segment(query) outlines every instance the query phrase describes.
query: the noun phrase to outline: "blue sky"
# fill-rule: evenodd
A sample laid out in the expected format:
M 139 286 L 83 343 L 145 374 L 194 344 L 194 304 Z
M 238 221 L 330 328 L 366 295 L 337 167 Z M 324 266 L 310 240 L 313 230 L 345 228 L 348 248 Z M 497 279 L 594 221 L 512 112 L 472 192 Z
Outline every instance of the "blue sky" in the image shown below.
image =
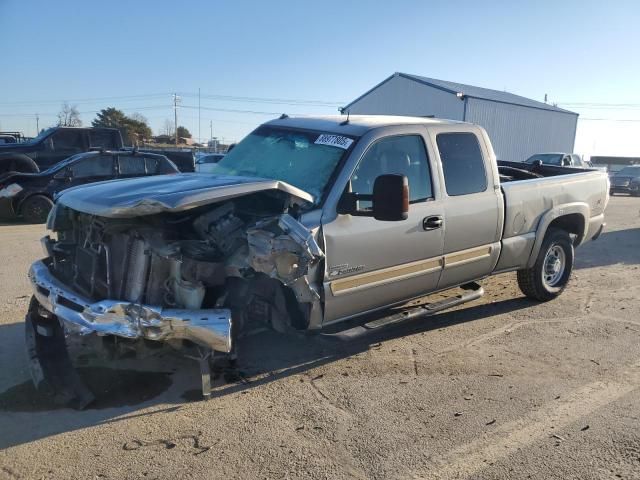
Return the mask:
M 548 93 L 549 100 L 581 113 L 576 149 L 580 153 L 640 154 L 640 121 L 614 122 L 587 118 L 640 120 L 640 28 L 640 1 L 548 1 L 329 1 L 317 2 L 287 1 L 182 2 L 148 1 L 50 1 L 0 0 L 0 43 L 2 53 L 0 81 L 0 129 L 21 129 L 32 135 L 35 130 L 35 113 L 40 113 L 40 127 L 52 124 L 63 99 L 77 105 L 87 125 L 96 110 L 110 106 L 146 115 L 155 131 L 161 129 L 166 119 L 173 119 L 170 92 L 184 93 L 178 119 L 197 137 L 198 131 L 197 91 L 207 96 L 231 96 L 243 99 L 202 98 L 201 136 L 208 139 L 211 120 L 215 135 L 236 141 L 258 124 L 274 115 L 219 111 L 224 110 L 301 113 L 336 113 L 336 104 L 350 101 L 395 71 L 399 71 L 509 91 L 540 100 Z M 249 101 L 246 97 L 296 100 L 283 103 Z M 597 105 L 587 109 L 574 103 L 625 104 L 617 107 Z M 322 101 L 327 106 L 300 104 L 300 100 Z

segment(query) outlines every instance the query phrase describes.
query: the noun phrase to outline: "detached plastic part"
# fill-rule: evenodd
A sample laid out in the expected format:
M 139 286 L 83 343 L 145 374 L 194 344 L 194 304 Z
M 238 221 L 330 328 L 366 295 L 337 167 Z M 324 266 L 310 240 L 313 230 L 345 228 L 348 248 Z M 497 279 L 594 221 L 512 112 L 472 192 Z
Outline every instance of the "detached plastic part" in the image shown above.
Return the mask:
M 85 408 L 95 400 L 94 395 L 81 380 L 70 359 L 66 344 L 64 331 L 56 317 L 52 315 L 45 317 L 40 314 L 40 305 L 33 296 L 25 320 L 25 336 L 29 367 L 34 385 L 39 392 L 52 397 L 53 401 L 57 404 L 80 410 Z

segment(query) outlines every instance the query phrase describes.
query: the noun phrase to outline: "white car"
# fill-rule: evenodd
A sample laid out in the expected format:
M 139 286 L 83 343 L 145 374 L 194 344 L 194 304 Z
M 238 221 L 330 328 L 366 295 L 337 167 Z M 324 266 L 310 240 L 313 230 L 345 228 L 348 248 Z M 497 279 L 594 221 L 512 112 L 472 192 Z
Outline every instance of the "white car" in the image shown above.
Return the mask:
M 224 158 L 225 154 L 219 153 L 211 153 L 209 154 L 202 154 L 196 158 L 195 165 L 195 171 L 201 173 L 211 173 L 214 165 Z

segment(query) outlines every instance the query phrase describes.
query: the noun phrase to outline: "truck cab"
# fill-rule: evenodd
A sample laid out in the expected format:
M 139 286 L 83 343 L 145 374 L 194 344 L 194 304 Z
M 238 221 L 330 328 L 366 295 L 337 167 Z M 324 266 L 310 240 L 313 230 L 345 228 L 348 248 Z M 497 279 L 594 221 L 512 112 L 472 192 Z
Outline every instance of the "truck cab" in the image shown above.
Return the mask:
M 33 173 L 45 170 L 59 162 L 73 155 L 95 149 L 119 150 L 123 145 L 122 138 L 119 130 L 110 128 L 55 127 L 41 131 L 37 137 L 24 142 L 0 145 L 0 173 L 14 171 L 18 172 Z

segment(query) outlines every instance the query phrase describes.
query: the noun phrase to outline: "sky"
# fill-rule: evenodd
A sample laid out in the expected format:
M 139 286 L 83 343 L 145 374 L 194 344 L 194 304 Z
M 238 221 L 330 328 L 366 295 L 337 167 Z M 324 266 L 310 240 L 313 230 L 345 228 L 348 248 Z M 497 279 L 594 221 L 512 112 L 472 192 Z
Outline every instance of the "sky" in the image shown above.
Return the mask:
M 212 135 L 229 142 L 239 140 L 259 124 L 280 113 L 331 114 L 396 71 L 508 91 L 542 101 L 546 93 L 551 102 L 580 114 L 575 151 L 587 155 L 640 155 L 640 4 L 637 0 L 593 1 L 514 1 L 326 0 L 318 2 L 290 1 L 132 1 L 0 0 L 0 130 L 19 130 L 30 136 L 36 133 L 36 112 L 40 128 L 53 125 L 64 100 L 77 107 L 86 126 L 101 108 L 112 107 L 145 115 L 156 134 L 173 118 L 173 92 L 179 94 L 178 123 L 205 141 Z M 198 119 L 198 89 L 201 107 Z

